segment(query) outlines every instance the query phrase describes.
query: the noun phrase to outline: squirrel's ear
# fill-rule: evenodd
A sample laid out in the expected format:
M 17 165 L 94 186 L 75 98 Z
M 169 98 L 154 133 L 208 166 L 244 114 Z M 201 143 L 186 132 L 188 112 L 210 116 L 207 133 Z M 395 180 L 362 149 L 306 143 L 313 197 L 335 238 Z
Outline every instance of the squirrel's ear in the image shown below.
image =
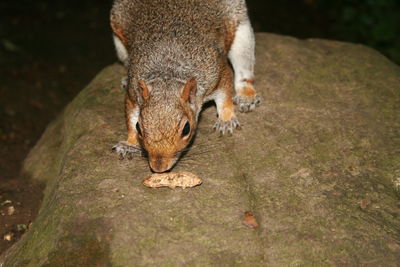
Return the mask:
M 113 16 L 111 16 L 111 27 L 113 31 L 113 32 L 125 46 L 128 44 L 127 40 L 124 35 L 123 32 L 123 30 L 116 21 L 115 17 Z
M 149 96 L 149 91 L 148 87 L 144 81 L 143 80 L 139 80 L 141 81 L 138 81 L 138 86 L 140 90 L 141 95 L 143 99 L 143 100 L 147 100 L 148 99 L 150 95 Z
M 188 79 L 184 87 L 181 95 L 181 99 L 186 102 L 189 101 L 189 103 L 193 104 L 195 99 L 197 88 L 197 83 L 195 78 L 193 77 Z

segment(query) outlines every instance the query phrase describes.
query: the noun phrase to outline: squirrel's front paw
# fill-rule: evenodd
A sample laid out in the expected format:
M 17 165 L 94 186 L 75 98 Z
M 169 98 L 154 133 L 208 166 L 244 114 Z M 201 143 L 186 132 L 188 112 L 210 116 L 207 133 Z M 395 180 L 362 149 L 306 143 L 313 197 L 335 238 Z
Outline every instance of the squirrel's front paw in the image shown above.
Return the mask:
M 136 145 L 130 145 L 125 141 L 121 141 L 112 147 L 112 150 L 116 152 L 119 156 L 121 160 L 128 156 L 128 159 L 132 159 L 134 155 L 140 155 L 140 157 L 143 153 L 143 151 L 141 147 Z
M 243 94 L 237 94 L 233 99 L 234 104 L 238 105 L 240 113 L 241 112 L 248 112 L 253 111 L 256 107 L 260 105 L 261 101 L 261 97 L 260 96 L 256 94 L 251 96 L 241 95 Z
M 230 135 L 228 136 L 232 135 L 234 129 L 240 129 L 240 124 L 236 117 L 235 116 L 230 120 L 226 121 L 219 118 L 217 120 L 213 127 L 214 131 L 218 132 L 220 135 L 221 136 L 225 134 Z
M 261 102 L 261 98 L 256 92 L 254 88 L 251 80 L 246 80 L 244 85 L 239 86 L 239 89 L 236 89 L 236 95 L 233 99 L 234 104 L 238 105 L 240 113 L 241 112 L 249 112 L 254 110 Z

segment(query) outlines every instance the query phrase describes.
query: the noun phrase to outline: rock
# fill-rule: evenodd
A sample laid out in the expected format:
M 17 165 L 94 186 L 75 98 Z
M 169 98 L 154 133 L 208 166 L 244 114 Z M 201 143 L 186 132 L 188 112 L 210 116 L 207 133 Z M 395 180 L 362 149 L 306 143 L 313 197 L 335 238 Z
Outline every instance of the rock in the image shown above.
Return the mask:
M 212 132 L 216 109 L 212 106 L 203 111 L 196 139 L 192 148 L 173 171 L 190 171 L 202 177 L 203 185 L 186 190 L 172 190 L 165 188 L 150 190 L 142 185 L 142 179 L 150 173 L 146 160 L 140 157 L 121 161 L 110 150 L 115 143 L 126 138 L 123 113 L 123 93 L 120 89 L 120 81 L 125 72 L 119 64 L 107 67 L 68 105 L 56 121 L 50 124 L 24 164 L 24 174 L 45 187 L 45 195 L 37 219 L 22 238 L 0 258 L 0 266 L 128 266 L 137 265 L 262 266 L 321 265 L 352 266 L 397 265 L 400 261 L 399 153 L 400 145 L 400 68 L 372 49 L 360 45 L 315 39 L 303 40 L 270 34 L 257 34 L 256 86 L 263 99 L 262 105 L 254 112 L 246 114 L 236 113 L 243 128 L 231 137 L 220 138 Z M 243 225 L 243 213 L 251 210 L 257 217 L 258 228 L 250 230 Z M 367 199 L 372 203 L 360 209 L 361 199 Z

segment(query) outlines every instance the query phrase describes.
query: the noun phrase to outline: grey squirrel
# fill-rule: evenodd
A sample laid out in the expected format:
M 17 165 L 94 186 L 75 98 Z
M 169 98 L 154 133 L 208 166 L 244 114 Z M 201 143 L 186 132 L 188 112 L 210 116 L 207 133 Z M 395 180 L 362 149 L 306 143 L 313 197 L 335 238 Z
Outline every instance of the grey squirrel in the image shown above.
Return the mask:
M 115 0 L 110 15 L 114 41 L 118 57 L 127 69 L 125 107 L 126 122 L 128 133 L 127 141 L 121 141 L 112 148 L 123 157 L 139 148 L 147 151 L 150 168 L 155 172 L 165 172 L 172 168 L 195 134 L 199 114 L 204 103 L 213 99 L 216 103 L 218 118 L 213 128 L 222 135 L 226 134 L 231 135 L 240 125 L 235 115 L 233 103 L 237 104 L 241 112 L 251 112 L 261 101 L 253 86 L 254 52 L 254 34 L 248 16 L 245 0 Z M 232 97 L 233 86 L 237 95 Z M 232 64 L 234 75 L 228 61 Z

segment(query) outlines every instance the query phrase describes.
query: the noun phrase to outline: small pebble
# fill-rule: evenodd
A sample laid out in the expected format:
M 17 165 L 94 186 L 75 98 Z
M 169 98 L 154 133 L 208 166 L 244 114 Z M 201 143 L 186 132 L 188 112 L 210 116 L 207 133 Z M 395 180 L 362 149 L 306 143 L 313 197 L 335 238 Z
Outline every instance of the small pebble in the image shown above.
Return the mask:
M 7 207 L 7 213 L 9 216 L 14 214 L 15 213 L 15 209 L 14 206 L 11 206 Z
M 257 222 L 253 213 L 254 212 L 248 211 L 246 211 L 245 214 L 245 216 L 243 220 L 243 224 L 248 227 L 254 229 L 258 227 L 259 226 Z
M 10 233 L 5 234 L 3 238 L 5 239 L 3 240 L 10 241 L 13 239 L 14 234 L 10 232 Z

